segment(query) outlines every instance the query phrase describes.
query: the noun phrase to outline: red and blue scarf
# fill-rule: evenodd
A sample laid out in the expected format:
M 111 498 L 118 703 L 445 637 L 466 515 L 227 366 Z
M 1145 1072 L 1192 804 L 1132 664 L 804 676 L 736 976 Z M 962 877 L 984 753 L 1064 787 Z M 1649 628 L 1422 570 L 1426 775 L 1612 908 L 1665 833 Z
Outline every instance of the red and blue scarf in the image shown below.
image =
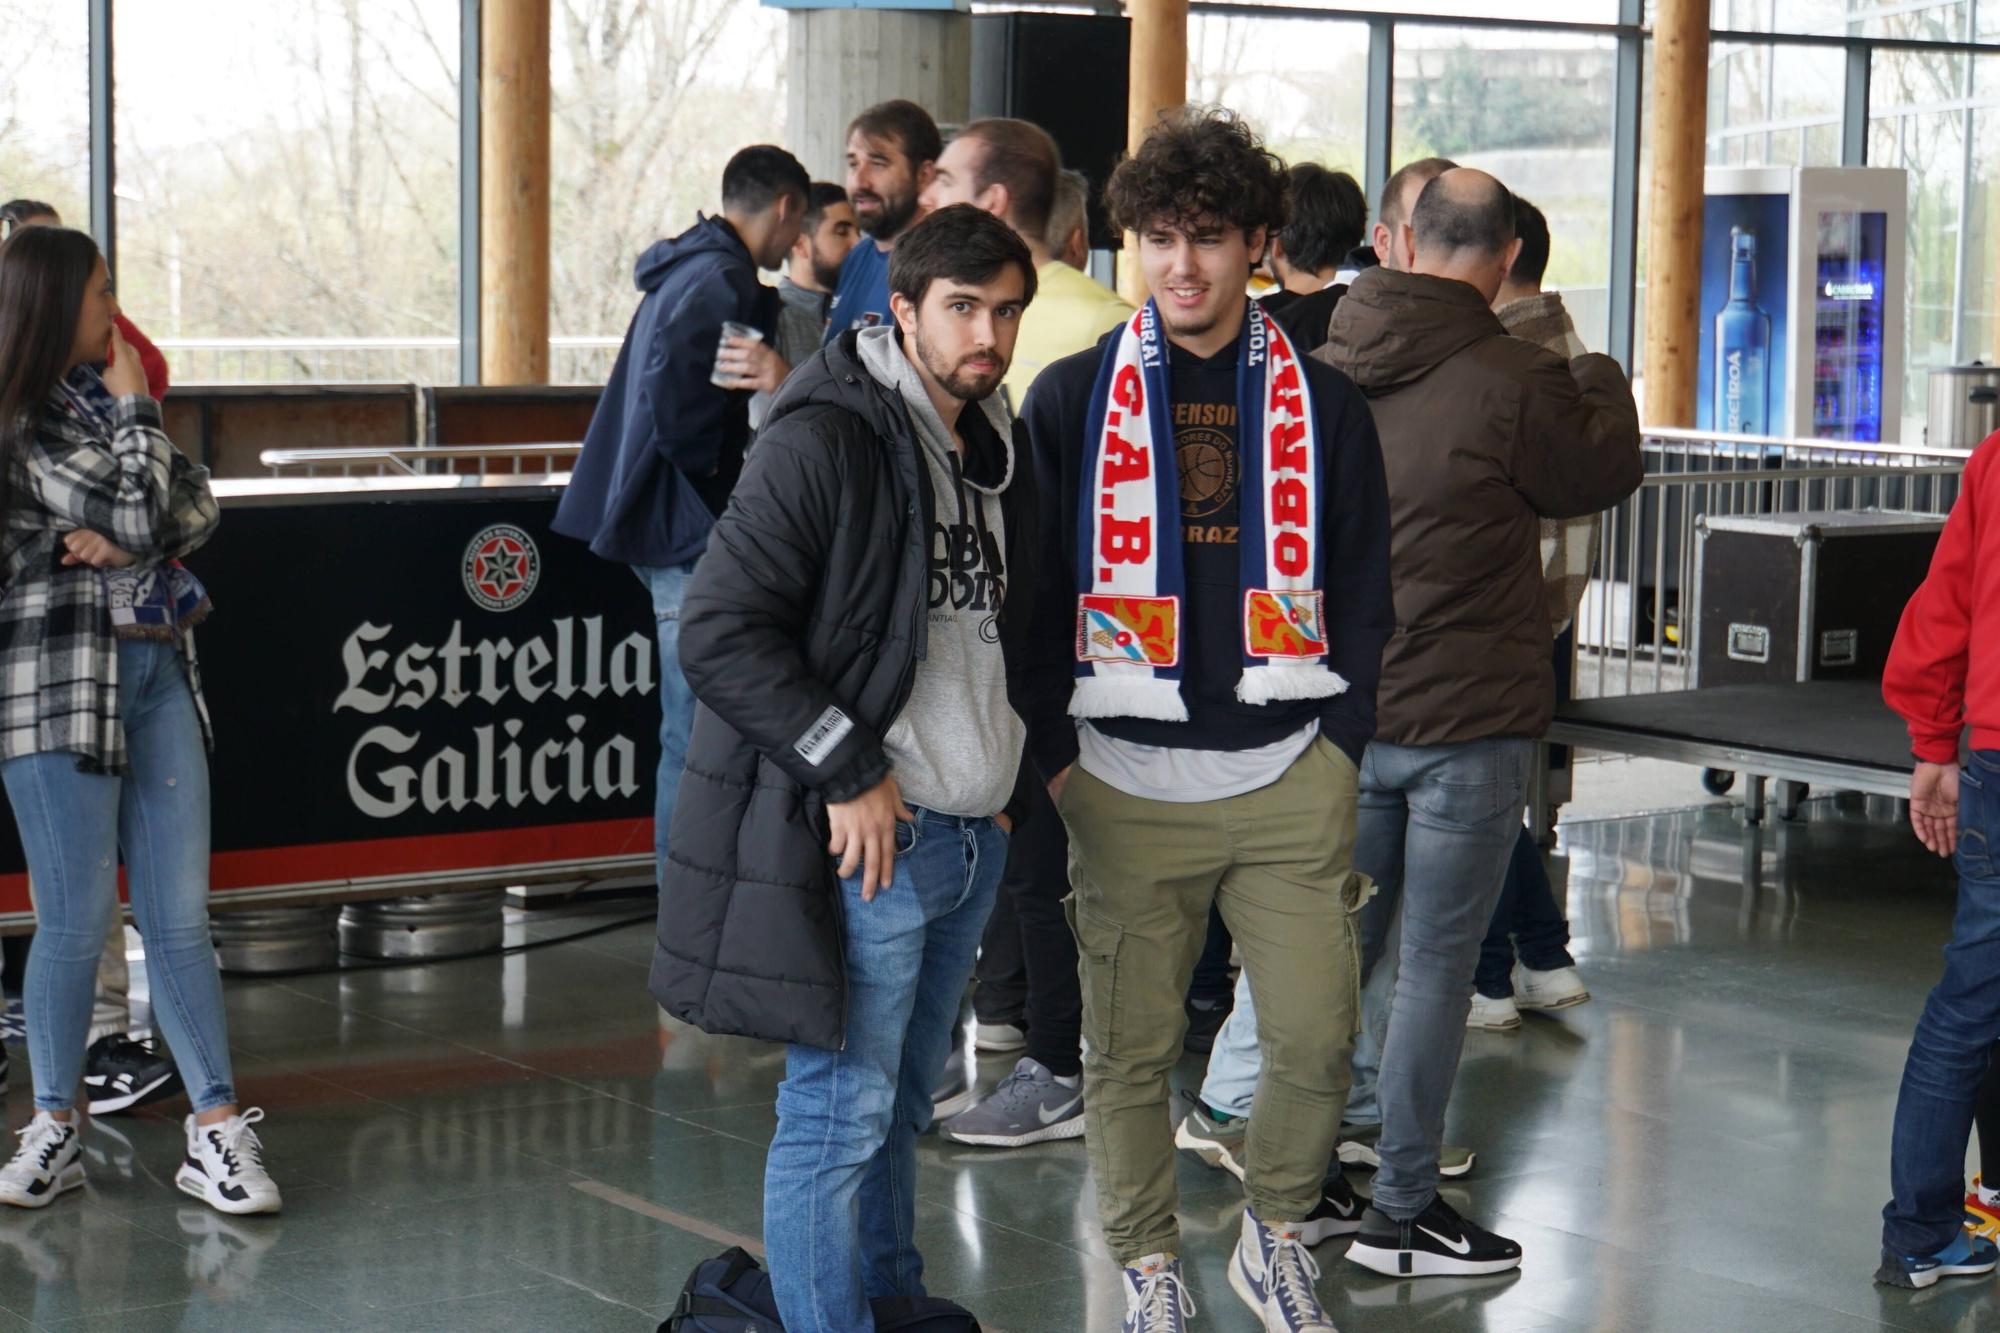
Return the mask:
M 1189 717 L 1181 692 L 1185 658 L 1185 583 L 1180 516 L 1180 476 L 1171 421 L 1168 352 L 1156 304 L 1149 301 L 1108 344 L 1087 417 L 1079 509 L 1075 686 L 1068 712 L 1079 718 L 1122 716 L 1181 722 Z M 1234 693 L 1245 703 L 1333 696 L 1348 685 L 1330 666 L 1321 587 L 1322 441 L 1310 388 L 1295 346 L 1252 300 L 1238 342 L 1237 396 L 1243 504 L 1240 526 L 1242 670 Z

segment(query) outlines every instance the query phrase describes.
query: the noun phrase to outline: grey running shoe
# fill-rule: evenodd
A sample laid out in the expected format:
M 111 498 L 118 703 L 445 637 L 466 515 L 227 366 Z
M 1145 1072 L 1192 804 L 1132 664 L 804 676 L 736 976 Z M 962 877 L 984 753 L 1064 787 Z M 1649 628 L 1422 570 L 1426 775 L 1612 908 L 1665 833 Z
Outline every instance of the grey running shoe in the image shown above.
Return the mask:
M 1362 1125 L 1343 1123 L 1340 1128 L 1337 1156 L 1339 1166 L 1373 1170 L 1380 1168 L 1380 1157 L 1376 1147 L 1381 1128 L 1380 1124 Z M 1476 1162 L 1476 1152 L 1466 1147 L 1444 1144 L 1439 1151 L 1439 1174 L 1447 1178 L 1458 1178 L 1469 1174 Z
M 1025 1056 L 989 1096 L 941 1127 L 940 1134 L 946 1139 L 970 1145 L 1009 1148 L 1047 1141 L 1082 1137 L 1086 1130 L 1080 1077 L 1061 1081 L 1035 1059 Z
M 1209 1108 L 1199 1097 L 1191 1097 L 1192 1107 L 1176 1130 L 1174 1140 L 1176 1148 L 1192 1154 L 1208 1165 L 1226 1170 L 1241 1181 L 1244 1174 L 1244 1149 L 1248 1120 L 1241 1116 L 1218 1121 Z

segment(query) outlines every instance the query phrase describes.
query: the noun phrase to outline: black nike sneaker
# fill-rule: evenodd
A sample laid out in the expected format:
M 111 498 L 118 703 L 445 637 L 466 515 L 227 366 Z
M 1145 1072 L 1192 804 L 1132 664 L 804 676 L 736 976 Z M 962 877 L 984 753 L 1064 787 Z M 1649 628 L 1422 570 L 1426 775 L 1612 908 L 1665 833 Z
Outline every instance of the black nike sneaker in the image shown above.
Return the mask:
M 84 1082 L 88 1099 L 87 1108 L 91 1115 L 113 1114 L 167 1098 L 182 1090 L 182 1081 L 173 1060 L 152 1043 L 138 1041 L 123 1033 L 115 1033 L 96 1040 L 87 1051 Z
M 1336 1171 L 1327 1177 L 1323 1187 L 1323 1198 L 1300 1224 L 1301 1239 L 1308 1246 L 1316 1246 L 1334 1237 L 1358 1233 L 1362 1227 L 1362 1218 L 1369 1201 L 1357 1193 L 1340 1172 Z
M 1471 1276 L 1494 1274 L 1514 1269 L 1520 1265 L 1523 1251 L 1516 1243 L 1462 1219 L 1442 1198 L 1434 1196 L 1427 1208 L 1415 1218 L 1398 1224 L 1373 1206 L 1366 1208 L 1358 1234 L 1346 1256 L 1360 1265 L 1390 1277 Z

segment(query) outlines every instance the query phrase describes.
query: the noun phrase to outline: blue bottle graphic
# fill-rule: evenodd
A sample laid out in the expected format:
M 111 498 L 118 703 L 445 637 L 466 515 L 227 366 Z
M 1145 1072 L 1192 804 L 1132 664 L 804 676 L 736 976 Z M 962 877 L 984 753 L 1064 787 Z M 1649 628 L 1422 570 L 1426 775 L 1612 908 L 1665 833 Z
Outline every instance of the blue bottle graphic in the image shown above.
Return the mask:
M 1755 301 L 1756 234 L 1740 227 L 1731 230 L 1731 273 L 1729 298 L 1716 317 L 1713 389 L 1715 426 L 1722 433 L 1760 435 L 1770 434 L 1769 369 L 1771 318 Z

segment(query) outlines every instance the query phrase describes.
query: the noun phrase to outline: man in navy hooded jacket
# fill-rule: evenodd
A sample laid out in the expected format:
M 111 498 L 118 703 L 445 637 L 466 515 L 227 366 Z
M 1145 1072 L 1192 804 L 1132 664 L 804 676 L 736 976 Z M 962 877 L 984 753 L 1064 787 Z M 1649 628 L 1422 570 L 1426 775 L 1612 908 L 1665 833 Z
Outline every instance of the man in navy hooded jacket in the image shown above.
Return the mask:
M 679 616 L 685 586 L 742 469 L 752 388 L 774 388 L 785 367 L 768 346 L 776 328 L 776 292 L 759 281 L 758 269 L 779 267 L 800 235 L 810 187 L 810 176 L 789 152 L 764 144 L 742 149 L 726 164 L 722 184 L 723 212 L 647 249 L 634 274 L 642 296 L 554 520 L 555 531 L 588 542 L 594 554 L 632 567 L 652 595 L 660 650 L 661 749 L 655 805 L 656 855 L 664 866 L 671 818 L 692 722 L 694 699 L 681 672 L 678 649 Z M 712 384 L 723 322 L 736 321 L 763 331 L 766 342 L 755 349 L 739 344 L 728 365 L 744 370 L 731 388 Z

